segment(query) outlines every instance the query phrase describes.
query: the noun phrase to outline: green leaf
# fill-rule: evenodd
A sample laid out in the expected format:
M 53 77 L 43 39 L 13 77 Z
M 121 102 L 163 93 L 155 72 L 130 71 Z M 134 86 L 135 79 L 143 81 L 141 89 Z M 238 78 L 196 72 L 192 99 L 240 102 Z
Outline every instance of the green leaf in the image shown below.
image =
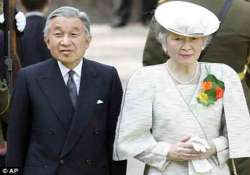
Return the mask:
M 216 102 L 214 100 L 210 99 L 208 99 L 208 105 L 214 104 Z
M 225 87 L 224 82 L 223 82 L 219 80 L 218 81 L 217 83 L 220 88 L 225 89 Z
M 214 89 L 209 89 L 211 90 L 206 90 L 205 92 L 208 96 L 209 98 L 214 97 L 215 99 L 216 93 Z

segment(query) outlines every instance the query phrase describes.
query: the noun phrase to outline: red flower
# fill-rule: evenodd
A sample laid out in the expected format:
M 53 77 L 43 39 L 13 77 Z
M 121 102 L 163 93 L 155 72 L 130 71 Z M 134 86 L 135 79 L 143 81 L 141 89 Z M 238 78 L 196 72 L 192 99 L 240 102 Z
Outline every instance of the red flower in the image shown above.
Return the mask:
M 206 81 L 202 83 L 202 89 L 205 90 L 210 90 L 212 87 L 212 82 L 210 81 Z
M 197 101 L 205 106 L 208 106 L 213 104 L 219 99 L 223 97 L 224 93 L 225 86 L 223 81 L 222 81 L 218 79 L 212 74 L 208 74 L 206 78 L 203 81 L 201 85 L 201 89 L 200 92 L 197 97 Z
M 219 99 L 223 97 L 224 90 L 222 88 L 218 87 L 215 89 L 216 93 L 216 99 Z

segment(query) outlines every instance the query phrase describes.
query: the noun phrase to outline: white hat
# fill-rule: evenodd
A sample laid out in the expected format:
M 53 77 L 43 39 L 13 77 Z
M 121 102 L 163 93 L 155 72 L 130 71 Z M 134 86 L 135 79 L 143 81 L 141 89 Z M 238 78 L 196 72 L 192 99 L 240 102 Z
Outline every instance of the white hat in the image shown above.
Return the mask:
M 201 6 L 192 3 L 180 1 L 169 1 L 158 6 L 155 12 L 155 15 L 156 21 L 166 29 L 172 32 L 180 35 L 194 37 L 207 36 L 217 31 L 219 27 L 220 22 L 217 17 L 217 16 L 207 9 Z

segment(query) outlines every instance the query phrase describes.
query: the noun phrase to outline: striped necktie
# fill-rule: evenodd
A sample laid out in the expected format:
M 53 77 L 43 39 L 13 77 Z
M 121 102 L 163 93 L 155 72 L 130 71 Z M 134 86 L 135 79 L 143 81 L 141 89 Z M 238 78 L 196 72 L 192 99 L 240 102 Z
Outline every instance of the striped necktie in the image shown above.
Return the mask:
M 72 70 L 71 69 L 68 73 L 69 77 L 68 79 L 67 86 L 69 93 L 69 95 L 71 99 L 73 105 L 76 110 L 77 98 L 77 89 L 76 84 L 73 78 L 73 75 L 76 73 Z

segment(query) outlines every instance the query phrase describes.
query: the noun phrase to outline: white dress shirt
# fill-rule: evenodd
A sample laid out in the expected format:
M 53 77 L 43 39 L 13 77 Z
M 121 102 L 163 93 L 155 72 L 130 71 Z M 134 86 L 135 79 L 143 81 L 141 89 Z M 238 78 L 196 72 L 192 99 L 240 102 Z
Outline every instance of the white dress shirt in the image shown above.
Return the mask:
M 77 94 L 79 94 L 80 84 L 81 78 L 81 74 L 83 61 L 81 60 L 79 64 L 73 69 L 72 70 L 76 73 L 73 76 L 73 78 L 76 84 L 77 90 Z M 69 76 L 68 72 L 71 70 L 72 69 L 70 69 L 66 67 L 59 61 L 57 61 L 62 75 L 65 83 L 67 85 L 68 80 Z

